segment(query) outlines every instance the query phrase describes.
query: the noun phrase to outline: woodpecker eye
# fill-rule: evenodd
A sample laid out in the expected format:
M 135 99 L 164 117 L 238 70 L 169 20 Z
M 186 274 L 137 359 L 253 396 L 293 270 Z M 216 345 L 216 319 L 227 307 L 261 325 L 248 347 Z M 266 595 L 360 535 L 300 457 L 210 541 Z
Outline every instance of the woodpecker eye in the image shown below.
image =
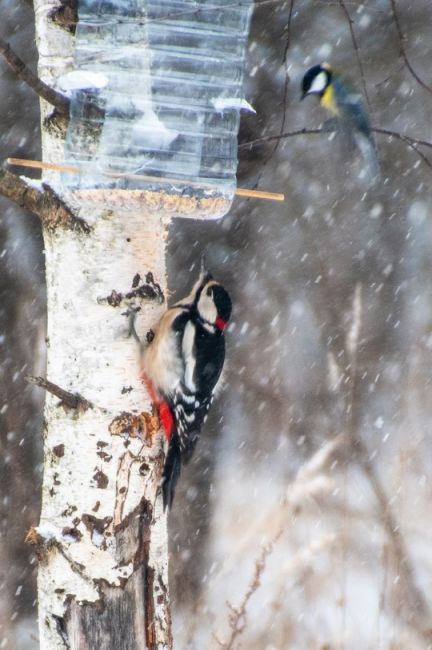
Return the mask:
M 209 287 L 206 292 L 207 296 L 211 296 L 212 294 L 212 288 Z

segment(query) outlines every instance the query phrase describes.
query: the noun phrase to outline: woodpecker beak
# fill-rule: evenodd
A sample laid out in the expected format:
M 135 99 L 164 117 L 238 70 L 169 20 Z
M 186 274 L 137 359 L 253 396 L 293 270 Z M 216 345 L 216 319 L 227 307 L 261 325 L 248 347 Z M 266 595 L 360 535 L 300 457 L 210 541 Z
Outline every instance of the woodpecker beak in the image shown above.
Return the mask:
M 303 92 L 300 98 L 300 101 L 304 100 L 308 93 L 307 92 Z
M 225 321 L 220 317 L 218 317 L 215 322 L 215 327 L 221 331 L 224 331 L 227 325 L 227 322 Z

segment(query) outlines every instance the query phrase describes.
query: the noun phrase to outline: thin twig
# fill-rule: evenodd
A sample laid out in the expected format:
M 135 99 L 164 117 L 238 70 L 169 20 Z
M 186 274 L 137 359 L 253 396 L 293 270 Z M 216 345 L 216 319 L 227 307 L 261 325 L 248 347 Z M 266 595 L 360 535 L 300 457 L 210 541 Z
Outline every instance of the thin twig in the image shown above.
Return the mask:
M 329 130 L 320 128 L 309 129 L 304 127 L 290 132 L 269 136 L 264 136 L 260 138 L 240 144 L 238 148 L 243 148 L 250 147 L 270 141 L 283 139 L 303 135 L 329 134 Z M 424 146 L 432 148 L 432 142 L 418 139 L 408 135 L 399 133 L 399 132 L 379 127 L 371 127 L 371 132 L 383 135 L 391 136 L 410 144 L 414 144 L 418 146 Z
M 226 650 L 233 650 L 235 640 L 241 635 L 245 628 L 246 622 L 246 609 L 250 599 L 260 586 L 261 582 L 261 577 L 266 567 L 267 558 L 272 551 L 274 545 L 282 534 L 281 528 L 270 543 L 262 548 L 260 556 L 255 563 L 255 568 L 253 577 L 245 594 L 241 603 L 238 608 L 233 607 L 228 601 L 227 605 L 230 611 L 229 618 L 229 622 L 231 630 L 231 634 L 227 642 L 222 642 L 218 639 L 215 640 Z
M 359 344 L 362 322 L 362 285 L 359 281 L 356 285 L 353 296 L 350 327 L 345 337 L 344 347 L 349 361 L 348 375 L 349 379 L 348 393 L 345 404 L 346 429 L 347 429 L 349 445 L 353 447 L 353 441 L 356 437 L 358 423 L 354 416 L 358 413 L 355 409 L 358 385 L 358 358 Z M 343 504 L 342 523 L 344 540 L 352 526 L 351 517 L 347 507 L 348 461 L 343 464 L 342 486 Z M 341 557 L 343 573 L 343 581 L 341 598 L 345 603 L 347 598 L 347 567 L 348 553 L 347 544 L 343 543 Z M 347 614 L 346 607 L 341 610 L 342 618 L 342 635 L 344 639 L 346 634 Z
M 387 496 L 372 462 L 367 447 L 360 436 L 361 418 L 361 399 L 360 392 L 362 388 L 359 373 L 359 343 L 361 336 L 362 314 L 362 305 L 361 284 L 357 284 L 353 298 L 352 319 L 351 326 L 346 338 L 345 347 L 350 357 L 350 387 L 346 411 L 346 425 L 352 452 L 351 462 L 357 461 L 367 478 L 375 496 L 378 506 L 379 516 L 389 540 L 399 571 L 401 583 L 408 606 L 408 618 L 415 621 L 415 626 L 423 634 L 428 635 L 424 631 L 424 624 L 429 615 L 429 607 L 423 594 L 416 584 L 413 571 L 406 546 L 398 524 L 392 512 Z
M 307 129 L 305 126 L 304 128 L 298 129 L 291 132 L 282 133 L 277 135 L 265 136 L 246 142 L 239 144 L 239 149 L 245 148 L 247 147 L 251 148 L 254 146 L 268 142 L 284 139 L 301 135 L 305 135 L 318 134 L 324 133 L 324 130 L 320 128 L 312 129 Z
M 283 97 L 283 102 L 282 119 L 280 127 L 280 134 L 282 134 L 284 130 L 286 122 L 286 113 L 288 97 L 288 90 L 290 79 L 286 65 L 287 61 L 287 56 L 290 45 L 291 39 L 291 27 L 292 17 L 294 5 L 295 0 L 291 0 L 288 17 L 287 28 L 287 36 L 285 45 L 284 50 L 282 62 L 285 68 L 284 92 Z M 276 144 L 272 153 L 271 157 L 275 154 L 279 145 L 279 141 L 276 141 Z
M 360 51 L 356 37 L 353 25 L 353 21 L 345 4 L 344 0 L 339 0 L 340 5 L 345 14 L 349 27 L 352 41 L 356 56 L 357 62 L 360 72 L 362 85 L 364 93 L 369 109 L 371 108 L 370 101 L 367 89 L 366 82 L 362 60 L 360 55 Z
M 405 38 L 402 31 L 396 7 L 396 3 L 395 0 L 390 0 L 394 20 L 399 40 L 400 54 L 404 60 L 405 64 L 413 77 L 424 89 L 431 93 L 432 93 L 432 88 L 429 86 L 421 79 L 412 66 L 408 57 L 405 49 L 404 42 Z
M 282 59 L 282 64 L 284 65 L 285 73 L 284 87 L 282 105 L 282 118 L 280 126 L 279 133 L 282 134 L 284 130 L 286 122 L 286 115 L 288 99 L 288 91 L 290 79 L 286 64 L 288 51 L 290 46 L 291 36 L 291 24 L 294 4 L 295 0 L 291 0 L 288 16 L 287 27 L 287 36 Z M 272 159 L 278 148 L 281 141 L 277 140 L 272 150 L 265 161 L 263 162 L 254 187 L 257 188 L 264 173 L 265 168 Z
M 14 201 L 17 205 L 38 215 L 45 227 L 50 230 L 54 230 L 58 227 L 79 231 L 88 234 L 91 229 L 83 219 L 76 217 L 70 209 L 55 192 L 53 189 L 46 184 L 42 184 L 42 190 L 28 184 L 20 177 L 4 169 L 0 169 L 0 195 Z
M 283 99 L 283 104 L 282 119 L 280 129 L 280 135 L 284 131 L 286 120 L 286 111 L 288 95 L 288 90 L 290 78 L 286 66 L 287 60 L 287 56 L 291 41 L 291 27 L 292 17 L 294 5 L 295 0 L 291 0 L 288 17 L 287 28 L 287 36 L 285 45 L 284 50 L 282 62 L 285 68 L 284 92 Z M 279 141 L 277 141 L 272 155 L 275 153 L 279 145 Z
M 60 405 L 68 409 L 78 410 L 83 412 L 94 406 L 87 400 L 82 397 L 78 394 L 67 391 L 55 384 L 41 377 L 37 377 L 26 374 L 25 379 L 27 382 L 38 386 L 60 399 Z
M 417 147 L 422 146 L 432 148 L 432 142 L 419 139 L 391 130 L 378 127 L 371 127 L 371 132 L 396 138 L 403 142 L 415 152 L 427 166 L 432 167 L 432 163 Z M 271 136 L 264 136 L 251 141 L 240 144 L 238 148 L 252 147 L 266 142 L 277 141 L 302 135 L 310 135 L 329 134 L 328 130 L 319 128 L 313 129 L 301 128 L 293 131 Z
M 414 572 L 404 540 L 398 523 L 395 518 L 389 505 L 389 500 L 375 470 L 373 463 L 369 458 L 369 454 L 363 442 L 356 437 L 354 443 L 360 465 L 371 486 L 375 496 L 383 526 L 391 543 L 391 548 L 399 568 L 400 578 L 404 593 L 409 608 L 408 617 L 416 621 L 416 626 L 424 637 L 430 639 L 430 631 L 425 629 L 425 624 L 430 616 L 430 611 L 427 601 L 415 581 Z
M 370 130 L 376 133 L 393 137 L 407 144 L 420 158 L 429 168 L 432 168 L 432 163 L 426 156 L 423 152 L 418 149 L 419 146 L 424 146 L 432 149 L 432 143 L 424 140 L 419 140 L 403 134 L 385 129 L 375 127 Z
M 287 55 L 291 42 L 291 25 L 294 6 L 294 4 L 295 0 L 291 0 L 290 5 L 288 17 L 287 28 L 287 37 L 284 50 L 283 57 L 283 61 L 284 65 L 286 63 Z
M 61 114 L 68 115 L 70 102 L 69 99 L 51 87 L 40 79 L 37 75 L 32 72 L 24 62 L 11 48 L 7 42 L 0 38 L 0 53 L 18 78 L 25 82 L 31 88 L 42 98 L 57 109 Z

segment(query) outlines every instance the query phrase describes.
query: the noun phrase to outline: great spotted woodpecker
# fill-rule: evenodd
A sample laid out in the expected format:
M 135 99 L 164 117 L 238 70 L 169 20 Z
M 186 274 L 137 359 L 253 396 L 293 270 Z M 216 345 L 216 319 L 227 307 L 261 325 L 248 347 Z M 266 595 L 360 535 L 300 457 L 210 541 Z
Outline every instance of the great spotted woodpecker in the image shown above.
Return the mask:
M 158 408 L 160 420 L 169 443 L 163 472 L 162 487 L 164 509 L 171 508 L 182 465 L 189 461 L 193 453 L 202 428 L 221 379 L 225 356 L 224 330 L 231 315 L 231 301 L 227 291 L 206 272 L 202 272 L 189 295 L 166 311 L 155 328 L 154 337 L 143 353 L 143 378 L 149 389 L 151 397 Z

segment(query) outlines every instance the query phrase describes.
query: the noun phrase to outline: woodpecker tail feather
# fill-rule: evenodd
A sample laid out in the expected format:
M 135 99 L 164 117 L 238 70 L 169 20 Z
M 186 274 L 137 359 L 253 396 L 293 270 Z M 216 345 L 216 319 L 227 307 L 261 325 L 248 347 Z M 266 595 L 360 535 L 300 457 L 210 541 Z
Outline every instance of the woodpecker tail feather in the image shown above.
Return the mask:
M 180 476 L 181 468 L 181 456 L 179 442 L 177 435 L 174 435 L 170 442 L 165 462 L 162 480 L 163 508 L 171 509 L 174 498 L 175 490 L 177 482 Z

